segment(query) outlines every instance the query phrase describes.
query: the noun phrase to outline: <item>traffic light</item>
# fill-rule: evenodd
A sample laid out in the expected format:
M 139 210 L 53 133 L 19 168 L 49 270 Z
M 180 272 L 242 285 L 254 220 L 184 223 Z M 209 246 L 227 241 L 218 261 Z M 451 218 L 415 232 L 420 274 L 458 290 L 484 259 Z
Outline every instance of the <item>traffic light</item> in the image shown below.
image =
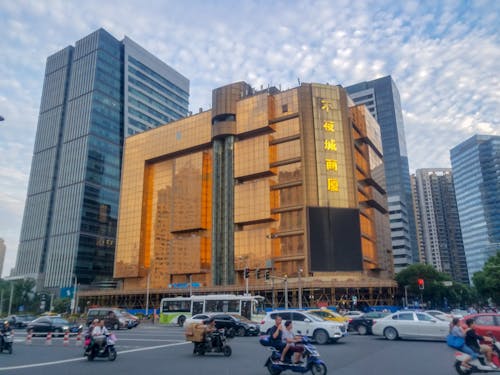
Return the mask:
M 419 278 L 417 281 L 418 282 L 418 286 L 420 290 L 424 290 L 424 280 L 423 278 Z
M 246 268 L 244 270 L 244 278 L 247 279 L 249 278 L 249 270 L 250 269 Z
M 270 278 L 270 272 L 271 271 L 267 270 L 265 272 L 265 280 L 269 280 Z
M 258 267 L 255 271 L 256 275 L 256 279 L 259 279 L 260 277 L 260 270 Z

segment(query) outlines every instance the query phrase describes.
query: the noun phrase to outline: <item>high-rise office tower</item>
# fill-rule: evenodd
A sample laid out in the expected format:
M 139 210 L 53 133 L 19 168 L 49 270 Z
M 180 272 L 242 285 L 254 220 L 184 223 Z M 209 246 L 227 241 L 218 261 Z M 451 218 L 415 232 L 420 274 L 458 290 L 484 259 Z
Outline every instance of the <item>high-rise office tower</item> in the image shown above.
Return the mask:
M 450 152 L 459 216 L 469 276 L 471 280 L 475 272 L 482 270 L 483 266 L 487 259 L 500 251 L 500 135 L 475 135 L 453 148 Z
M 407 266 L 418 261 L 418 250 L 408 162 L 403 120 L 399 92 L 391 76 L 387 76 L 375 80 L 356 84 L 345 88 L 356 104 L 364 104 L 379 123 L 381 131 L 382 142 L 391 228 L 391 236 L 395 273 L 399 272 Z
M 388 286 L 393 281 L 389 223 L 379 125 L 364 106 L 354 106 L 343 87 L 310 83 L 285 91 L 274 89 L 255 91 L 244 81 L 213 89 L 212 109 L 180 120 L 170 125 L 132 136 L 126 140 L 120 206 L 120 217 L 114 275 L 123 280 L 124 292 L 149 287 L 158 289 L 193 281 L 203 286 L 214 287 L 244 284 L 244 268 L 264 271 L 281 278 L 313 277 L 310 285 L 342 285 L 331 281 L 335 277 L 362 286 Z
M 421 261 L 434 266 L 437 270 L 449 274 L 455 281 L 469 283 L 459 218 L 451 169 L 447 168 L 436 168 L 432 169 L 418 169 L 412 179 L 417 228 L 419 235 L 419 252 L 421 256 Z
M 14 275 L 37 278 L 39 288 L 68 286 L 75 282 L 86 284 L 111 279 L 113 272 L 123 141 L 128 135 L 159 126 L 186 116 L 188 111 L 189 80 L 126 37 L 120 42 L 102 28 L 47 58 L 47 62 L 29 183 L 18 253 Z
M 6 251 L 6 246 L 4 241 L 1 237 L 0 240 L 0 278 L 2 274 L 5 257 Z

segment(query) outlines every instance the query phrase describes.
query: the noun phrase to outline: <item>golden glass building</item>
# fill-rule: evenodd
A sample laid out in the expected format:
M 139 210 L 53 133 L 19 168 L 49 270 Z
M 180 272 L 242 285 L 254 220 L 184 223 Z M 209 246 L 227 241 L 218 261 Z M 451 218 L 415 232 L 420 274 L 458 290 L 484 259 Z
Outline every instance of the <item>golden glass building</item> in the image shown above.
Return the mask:
M 263 280 L 265 274 L 278 277 L 301 278 L 304 286 L 318 284 L 334 285 L 342 280 L 365 280 L 366 284 L 393 287 L 392 257 L 379 126 L 364 106 L 355 106 L 341 86 L 303 83 L 298 87 L 283 92 L 273 88 L 257 92 L 242 81 L 213 90 L 212 109 L 127 138 L 124 149 L 118 230 L 114 277 L 122 280 L 123 292 L 138 290 L 148 287 L 166 292 L 176 285 L 191 282 L 211 290 L 231 290 L 244 284 L 243 272 L 246 267 L 250 270 L 251 285 L 258 285 L 260 290 L 271 287 Z

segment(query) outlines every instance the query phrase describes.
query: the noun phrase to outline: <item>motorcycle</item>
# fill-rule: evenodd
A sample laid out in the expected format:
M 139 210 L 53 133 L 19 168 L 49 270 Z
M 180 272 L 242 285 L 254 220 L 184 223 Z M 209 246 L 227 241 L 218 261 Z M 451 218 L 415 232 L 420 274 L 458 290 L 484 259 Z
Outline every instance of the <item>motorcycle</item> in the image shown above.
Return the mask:
M 467 363 L 472 367 L 466 368 L 462 366 L 462 362 L 470 355 L 460 351 L 455 351 L 455 363 L 454 365 L 455 369 L 459 375 L 467 375 L 475 373 L 500 373 L 500 342 L 496 341 L 494 337 L 491 336 L 493 341 L 491 343 L 493 351 L 493 356 L 492 361 L 497 367 L 497 368 L 487 365 L 485 359 L 484 355 L 478 354 L 478 358 L 470 361 Z
M 194 342 L 193 354 L 197 354 L 201 356 L 211 352 L 218 353 L 223 353 L 224 356 L 228 357 L 232 355 L 232 350 L 230 346 L 226 342 L 226 337 L 223 330 L 216 330 L 216 331 L 206 334 L 204 340 L 199 342 Z
M 109 361 L 114 361 L 118 355 L 114 346 L 116 342 L 116 336 L 113 334 L 106 334 L 105 337 L 106 341 L 104 347 L 100 348 L 94 341 L 92 337 L 86 337 L 85 341 L 84 352 L 84 357 L 87 357 L 88 361 L 92 361 L 96 358 L 108 358 Z
M 13 348 L 13 337 L 11 332 L 5 332 L 1 334 L 2 337 L 0 347 L 0 353 L 4 351 L 4 350 L 10 354 L 12 354 Z
M 301 344 L 302 342 L 304 349 L 301 359 L 304 362 L 297 364 L 289 363 L 292 354 L 290 350 L 287 352 L 284 363 L 280 361 L 281 356 L 281 352 L 271 345 L 269 335 L 265 336 L 261 336 L 260 341 L 261 345 L 268 347 L 271 351 L 271 353 L 264 365 L 268 370 L 271 375 L 278 375 L 284 371 L 289 371 L 301 373 L 311 372 L 314 375 L 327 375 L 327 368 L 325 363 L 319 358 L 320 356 L 317 350 L 306 336 L 302 336 Z

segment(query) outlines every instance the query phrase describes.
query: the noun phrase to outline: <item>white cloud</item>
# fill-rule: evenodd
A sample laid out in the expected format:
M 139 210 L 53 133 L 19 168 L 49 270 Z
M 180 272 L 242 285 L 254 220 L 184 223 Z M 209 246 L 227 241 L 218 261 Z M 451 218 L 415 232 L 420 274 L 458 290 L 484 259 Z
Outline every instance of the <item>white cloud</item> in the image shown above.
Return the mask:
M 449 165 L 449 149 L 475 133 L 499 134 L 500 85 L 497 66 L 500 59 L 498 20 L 500 2 L 483 1 L 463 2 L 406 1 L 400 3 L 387 0 L 377 1 L 322 0 L 265 2 L 259 0 L 239 2 L 229 0 L 153 1 L 146 6 L 135 0 L 87 1 L 83 2 L 18 0 L 0 2 L 0 22 L 5 25 L 0 43 L 2 62 L 0 66 L 0 114 L 7 119 L 0 126 L 0 237 L 5 238 L 8 248 L 7 262 L 12 268 L 18 239 L 35 132 L 46 57 L 75 42 L 101 26 L 119 39 L 128 36 L 190 79 L 191 83 L 191 110 L 211 107 L 211 89 L 238 80 L 246 80 L 257 88 L 270 84 L 287 88 L 296 86 L 298 77 L 304 82 L 326 82 L 347 85 L 391 74 L 400 91 L 404 113 L 408 152 L 411 169 Z

